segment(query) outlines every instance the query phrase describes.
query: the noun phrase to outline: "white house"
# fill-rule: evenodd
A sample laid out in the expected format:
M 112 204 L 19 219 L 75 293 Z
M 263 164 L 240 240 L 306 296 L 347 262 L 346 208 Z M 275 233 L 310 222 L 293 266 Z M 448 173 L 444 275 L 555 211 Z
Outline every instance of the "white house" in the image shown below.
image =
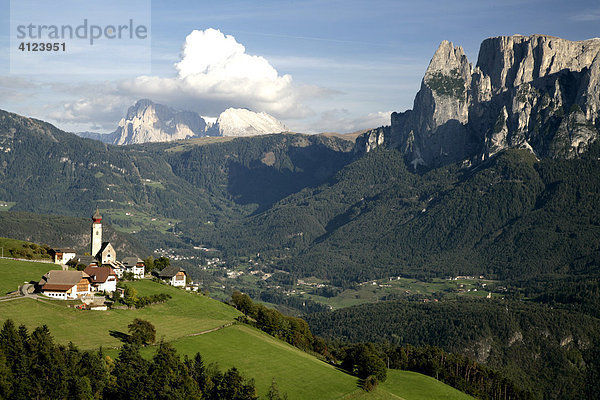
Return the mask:
M 53 249 L 54 257 L 54 263 L 64 265 L 72 259 L 76 258 L 76 251 L 73 249 L 67 248 L 63 248 L 65 249 Z
M 121 262 L 125 268 L 127 272 L 133 273 L 135 279 L 143 279 L 145 274 L 145 264 L 140 258 L 136 257 L 125 257 Z
M 76 299 L 86 295 L 90 294 L 90 276 L 86 273 L 82 271 L 51 270 L 43 276 L 38 284 L 41 288 L 42 293 L 50 297 L 67 300 L 68 299 Z
M 161 270 L 158 277 L 173 286 L 182 287 L 186 287 L 186 280 L 187 276 L 185 270 L 179 267 L 173 266 L 169 266 Z
M 90 276 L 91 282 L 92 290 L 98 292 L 106 292 L 111 293 L 116 291 L 117 275 L 115 271 L 111 267 L 107 266 L 89 266 L 83 271 Z

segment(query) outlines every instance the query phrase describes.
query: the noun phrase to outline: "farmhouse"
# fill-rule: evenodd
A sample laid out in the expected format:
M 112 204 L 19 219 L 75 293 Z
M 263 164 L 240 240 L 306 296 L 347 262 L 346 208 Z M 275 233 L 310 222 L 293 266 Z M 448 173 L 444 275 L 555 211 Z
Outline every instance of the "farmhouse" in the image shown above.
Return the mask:
M 168 266 L 160 271 L 158 277 L 173 286 L 182 287 L 186 287 L 186 280 L 187 276 L 185 270 L 179 267 L 173 266 Z
M 50 297 L 62 299 L 76 299 L 84 296 L 90 294 L 90 287 L 91 279 L 89 275 L 82 271 L 51 270 L 43 276 L 38 284 L 41 288 L 42 293 Z
M 68 248 L 65 248 L 61 249 L 52 249 L 54 263 L 64 265 L 72 259 L 76 257 L 76 251 L 73 249 Z
M 117 276 L 115 272 L 111 267 L 107 266 L 101 266 L 101 267 L 90 265 L 83 271 L 91 277 L 91 282 L 92 290 L 98 292 L 106 292 L 111 293 L 116 290 Z
M 140 279 L 144 278 L 145 270 L 145 264 L 140 258 L 136 257 L 126 257 L 121 261 L 127 272 L 131 272 L 136 279 Z

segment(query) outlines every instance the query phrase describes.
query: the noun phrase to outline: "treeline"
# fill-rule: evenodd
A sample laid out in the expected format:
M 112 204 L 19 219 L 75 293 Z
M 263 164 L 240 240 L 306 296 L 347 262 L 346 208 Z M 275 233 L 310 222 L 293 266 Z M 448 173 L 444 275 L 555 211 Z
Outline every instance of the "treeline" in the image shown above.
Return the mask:
M 600 390 L 597 378 L 600 371 L 596 349 L 600 343 L 600 320 L 580 313 L 554 309 L 544 305 L 514 301 L 474 300 L 461 298 L 437 303 L 425 303 L 402 300 L 356 306 L 325 313 L 319 313 L 305 316 L 313 333 L 327 339 L 353 343 L 364 342 L 388 343 L 392 346 L 436 346 L 447 352 L 459 354 L 498 371 L 513 381 L 518 388 L 533 394 L 534 398 L 557 399 L 577 399 L 586 398 L 588 389 Z
M 167 293 L 158 293 L 146 296 L 138 296 L 138 292 L 135 288 L 128 285 L 120 285 L 124 290 L 123 296 L 122 298 L 118 296 L 117 292 L 113 293 L 116 302 L 124 304 L 131 308 L 143 308 L 149 305 L 167 302 L 172 296 Z
M 35 243 L 23 242 L 18 240 L 10 239 L 0 238 L 0 244 L 3 248 L 2 253 L 4 257 L 8 257 L 28 259 L 51 259 L 51 248 L 47 245 L 39 245 Z
M 388 343 L 373 343 L 343 344 L 332 342 L 330 348 L 332 353 L 341 363 L 341 367 L 365 380 L 365 387 L 370 377 L 375 379 L 375 383 L 386 380 L 386 368 L 413 371 L 430 376 L 463 392 L 482 400 L 527 400 L 536 398 L 533 393 L 522 389 L 512 380 L 502 373 L 466 357 L 456 354 L 446 352 L 435 346 L 395 346 Z
M 534 395 L 529 391 L 522 389 L 505 374 L 475 361 L 467 357 L 446 352 L 437 347 L 427 346 L 401 346 L 393 345 L 388 342 L 382 343 L 367 342 L 350 344 L 339 340 L 330 340 L 326 343 L 319 337 L 312 335 L 305 321 L 301 319 L 283 315 L 277 311 L 253 302 L 248 295 L 236 291 L 232 296 L 232 303 L 247 316 L 256 320 L 247 322 L 272 335 L 280 338 L 306 351 L 315 351 L 326 356 L 329 361 L 338 365 L 361 380 L 360 385 L 367 391 L 374 389 L 378 383 L 386 380 L 388 368 L 414 371 L 431 376 L 462 391 L 484 400 L 535 399 Z M 302 340 L 296 339 L 302 336 Z
M 205 365 L 200 354 L 182 360 L 170 344 L 161 341 L 152 360 L 145 360 L 140 354 L 138 344 L 125 344 L 114 361 L 100 351 L 80 351 L 74 345 L 64 346 L 55 344 L 48 328 L 44 325 L 29 333 L 24 325 L 16 328 L 12 320 L 6 320 L 0 332 L 0 398 L 17 400 L 40 399 L 184 399 L 223 400 L 227 399 L 254 400 L 258 399 L 253 379 L 245 379 L 235 367 L 222 373 L 215 364 Z
M 522 298 L 528 298 L 534 301 L 544 303 L 556 308 L 560 308 L 583 313 L 600 319 L 600 275 L 596 274 L 585 274 L 566 277 L 545 277 L 534 279 L 507 282 L 507 295 L 517 299 Z
M 320 338 L 313 335 L 306 321 L 300 318 L 287 316 L 275 310 L 258 303 L 254 303 L 248 295 L 237 291 L 232 294 L 231 299 L 233 305 L 247 317 L 244 321 L 273 336 L 285 341 L 302 350 L 307 351 L 314 352 L 325 356 L 329 355 L 324 341 Z

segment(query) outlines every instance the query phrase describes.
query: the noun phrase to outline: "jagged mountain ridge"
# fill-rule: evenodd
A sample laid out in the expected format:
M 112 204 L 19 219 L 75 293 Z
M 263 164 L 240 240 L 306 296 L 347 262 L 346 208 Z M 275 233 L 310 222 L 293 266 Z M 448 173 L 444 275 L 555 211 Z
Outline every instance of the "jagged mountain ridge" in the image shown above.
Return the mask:
M 206 136 L 250 136 L 288 131 L 287 127 L 271 115 L 263 112 L 257 113 L 244 109 L 228 108 L 215 121 L 211 118 L 201 116 L 197 113 L 192 111 L 179 111 L 163 105 L 155 103 L 147 99 L 141 99 L 128 109 L 126 116 L 119 121 L 117 129 L 109 134 L 102 134 L 91 132 L 82 132 L 77 134 L 82 137 L 101 141 L 105 143 L 120 145 L 138 144 L 153 142 L 166 142 Z
M 411 110 L 392 114 L 390 131 L 381 138 L 382 129 L 367 132 L 357 143 L 357 152 L 368 152 L 380 143 L 401 149 L 414 168 L 421 166 L 429 168 L 464 160 L 477 163 L 490 157 L 507 148 L 527 148 L 539 157 L 571 158 L 581 154 L 598 136 L 600 100 L 600 39 L 573 41 L 542 35 L 523 36 L 515 35 L 490 38 L 482 41 L 476 67 L 470 64 L 462 48 L 447 41 L 442 42 L 430 62 Z
M 206 121 L 196 113 L 191 111 L 177 111 L 169 107 L 154 103 L 146 98 L 138 101 L 135 105 L 129 108 L 126 116 L 120 121 L 116 130 L 113 134 L 115 136 L 112 143 L 118 145 L 168 141 L 177 140 L 206 135 Z

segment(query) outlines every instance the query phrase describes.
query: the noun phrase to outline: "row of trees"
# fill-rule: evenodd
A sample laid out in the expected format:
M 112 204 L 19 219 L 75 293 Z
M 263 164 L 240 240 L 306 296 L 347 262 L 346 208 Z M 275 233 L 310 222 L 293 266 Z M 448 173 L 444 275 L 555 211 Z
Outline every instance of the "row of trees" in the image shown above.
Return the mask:
M 284 315 L 278 311 L 253 302 L 251 298 L 246 294 L 236 291 L 231 296 L 233 305 L 240 311 L 250 318 L 245 320 L 265 332 L 289 343 L 305 351 L 312 351 L 325 356 L 329 354 L 324 341 L 320 337 L 313 336 L 307 323 L 304 319 Z
M 123 298 L 116 298 L 116 300 L 128 306 L 129 307 L 142 308 L 152 304 L 163 303 L 167 301 L 171 298 L 171 295 L 167 293 L 159 293 L 146 296 L 138 296 L 138 291 L 133 287 L 128 285 L 124 285 L 118 284 L 124 289 Z

